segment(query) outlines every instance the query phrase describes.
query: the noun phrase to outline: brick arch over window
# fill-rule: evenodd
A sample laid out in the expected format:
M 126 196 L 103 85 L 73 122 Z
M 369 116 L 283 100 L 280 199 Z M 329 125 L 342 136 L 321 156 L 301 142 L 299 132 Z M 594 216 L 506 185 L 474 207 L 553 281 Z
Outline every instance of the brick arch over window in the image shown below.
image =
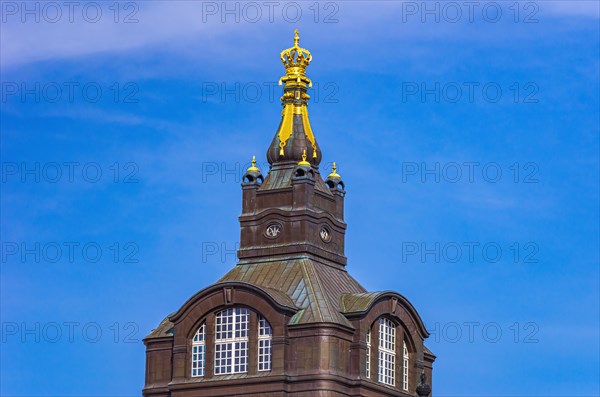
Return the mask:
M 408 370 L 409 386 L 409 392 L 414 392 L 417 384 L 417 377 L 421 370 L 416 366 L 422 364 L 424 357 L 424 339 L 429 336 L 421 319 L 412 305 L 401 295 L 391 292 L 383 292 L 378 295 L 366 306 L 364 311 L 345 314 L 359 332 L 355 333 L 354 340 L 357 351 L 356 355 L 360 357 L 360 365 L 356 368 L 354 373 L 362 378 L 371 380 L 372 382 L 379 383 L 378 364 L 378 333 L 377 321 L 383 317 L 390 318 L 396 325 L 396 341 L 397 345 L 396 356 L 395 388 L 401 391 L 403 390 L 403 343 L 406 339 L 409 353 L 409 366 Z M 371 331 L 370 345 L 371 347 L 369 364 L 367 365 L 368 352 L 367 345 L 369 331 Z M 370 374 L 366 373 L 368 367 Z
M 394 303 L 395 296 L 383 296 L 372 304 L 366 313 L 360 315 L 355 323 L 362 332 L 361 338 L 365 338 L 365 334 L 370 327 L 382 316 L 387 316 L 398 324 L 402 332 L 401 338 L 407 338 L 409 342 L 409 350 L 421 354 L 424 339 L 429 336 L 420 318 L 414 314 L 410 307 L 405 307 L 399 299 Z
M 264 317 L 268 322 L 272 331 L 271 341 L 272 357 L 271 370 L 273 374 L 282 374 L 285 357 L 285 350 L 283 341 L 287 333 L 286 325 L 297 309 L 293 308 L 284 301 L 278 301 L 266 291 L 246 283 L 221 283 L 199 292 L 191 298 L 175 313 L 168 318 L 175 324 L 173 351 L 173 381 L 199 381 L 192 378 L 192 342 L 195 334 L 202 324 L 206 324 L 206 359 L 205 379 L 215 376 L 214 365 L 215 315 L 220 311 L 236 307 L 242 307 L 250 309 L 250 335 L 252 339 L 249 344 L 248 349 L 249 358 L 248 365 L 248 374 L 252 375 L 258 373 L 258 335 L 259 317 Z

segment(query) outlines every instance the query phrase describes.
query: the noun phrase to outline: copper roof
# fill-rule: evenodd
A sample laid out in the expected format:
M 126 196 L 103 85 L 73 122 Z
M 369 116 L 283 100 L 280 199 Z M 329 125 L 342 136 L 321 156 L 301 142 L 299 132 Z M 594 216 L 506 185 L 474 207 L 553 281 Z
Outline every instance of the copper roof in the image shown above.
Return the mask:
M 277 166 L 270 169 L 264 181 L 258 190 L 261 191 L 291 188 L 292 184 L 292 176 L 296 167 L 296 164 L 286 166 Z M 315 177 L 315 189 L 327 195 L 331 196 L 330 190 L 321 177 Z M 316 169 L 314 170 L 320 175 Z
M 241 281 L 263 288 L 279 291 L 287 296 L 300 311 L 291 319 L 291 324 L 302 324 L 322 322 L 335 323 L 352 328 L 351 324 L 342 313 L 341 301 L 342 295 L 364 293 L 365 289 L 343 269 L 337 269 L 308 258 L 296 258 L 298 259 L 283 260 L 245 264 L 239 264 L 218 281 L 220 282 Z
M 366 293 L 351 294 L 343 295 L 341 299 L 342 307 L 342 311 L 345 313 L 362 312 L 366 310 L 369 306 L 380 294 L 380 292 L 370 292 Z

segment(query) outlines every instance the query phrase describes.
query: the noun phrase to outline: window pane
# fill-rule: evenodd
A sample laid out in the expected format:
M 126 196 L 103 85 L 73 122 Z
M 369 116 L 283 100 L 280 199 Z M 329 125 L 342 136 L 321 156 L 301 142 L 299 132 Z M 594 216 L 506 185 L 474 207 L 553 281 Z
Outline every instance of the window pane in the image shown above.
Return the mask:
M 409 356 L 407 346 L 405 340 L 403 343 L 403 365 L 402 369 L 403 373 L 403 390 L 408 391 L 409 387 Z
M 366 377 L 370 379 L 371 374 L 370 373 L 371 349 L 371 331 L 370 328 L 366 336 L 367 351 L 366 354 Z
M 215 374 L 226 374 L 247 372 L 248 339 L 250 310 L 245 308 L 231 308 L 218 313 L 215 317 Z
M 394 386 L 395 384 L 395 340 L 396 334 L 395 325 L 389 320 L 385 318 L 381 318 L 379 321 L 379 355 L 378 359 L 379 367 L 379 381 L 386 384 Z
M 198 330 L 194 336 L 192 342 L 192 370 L 191 377 L 197 377 L 204 376 L 205 372 L 205 358 L 206 348 L 205 344 L 206 338 L 206 328 L 204 323 Z
M 272 360 L 272 329 L 270 325 L 267 320 L 263 317 L 259 315 L 258 334 L 258 371 L 266 371 L 271 370 Z

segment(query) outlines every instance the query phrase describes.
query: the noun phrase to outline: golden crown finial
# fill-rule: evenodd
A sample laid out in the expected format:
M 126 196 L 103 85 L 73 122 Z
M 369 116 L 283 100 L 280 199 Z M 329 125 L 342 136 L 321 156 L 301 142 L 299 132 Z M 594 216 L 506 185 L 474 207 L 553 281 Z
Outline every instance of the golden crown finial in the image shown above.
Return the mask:
M 299 46 L 299 34 L 298 29 L 295 29 L 294 46 L 285 50 L 280 53 L 281 60 L 286 69 L 287 76 L 304 76 L 306 68 L 310 63 L 312 59 L 312 56 L 309 51 Z
M 332 167 L 332 171 L 328 176 L 328 178 L 335 179 L 339 179 L 342 177 L 338 174 L 337 173 L 337 167 L 336 162 L 333 162 Z
M 307 157 L 306 150 L 305 148 L 303 151 L 302 157 L 302 161 L 299 162 L 298 165 L 303 166 L 308 166 L 312 165 L 307 161 L 306 162 Z
M 277 133 L 280 159 L 288 157 L 294 161 L 298 160 L 298 152 L 292 149 L 286 149 L 288 141 L 292 135 L 294 128 L 296 116 L 300 116 L 304 134 L 312 150 L 312 155 L 313 163 L 316 167 L 320 161 L 316 141 L 309 121 L 307 108 L 310 97 L 307 93 L 308 88 L 312 87 L 312 82 L 305 74 L 306 67 L 310 64 L 312 57 L 309 51 L 299 46 L 299 33 L 297 28 L 294 32 L 294 46 L 281 52 L 280 58 L 286 69 L 286 75 L 282 76 L 279 81 L 279 85 L 284 84 L 284 92 L 281 98 L 283 108 L 282 113 L 282 120 Z M 304 165 L 312 165 L 304 159 L 297 164 Z
M 256 167 L 256 159 L 254 155 L 252 158 L 251 164 L 253 164 L 247 170 L 247 172 L 260 172 L 259 168 Z

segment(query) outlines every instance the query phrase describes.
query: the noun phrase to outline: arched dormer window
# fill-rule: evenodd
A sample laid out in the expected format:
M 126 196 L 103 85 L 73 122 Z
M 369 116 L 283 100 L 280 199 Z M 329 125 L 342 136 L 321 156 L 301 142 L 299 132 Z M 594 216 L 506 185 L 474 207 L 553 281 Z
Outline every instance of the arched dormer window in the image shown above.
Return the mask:
M 390 320 L 386 318 L 380 318 L 379 323 L 379 355 L 378 360 L 379 378 L 379 382 L 392 386 L 395 385 L 396 351 L 396 329 L 394 323 Z
M 249 324 L 250 311 L 245 308 L 231 308 L 217 313 L 215 317 L 215 334 L 214 371 L 215 375 L 241 373 L 247 372 L 248 368 L 248 346 Z
M 206 354 L 206 328 L 205 324 L 202 324 L 197 331 L 193 338 L 192 343 L 192 370 L 191 377 L 199 377 L 204 376 L 205 372 Z

